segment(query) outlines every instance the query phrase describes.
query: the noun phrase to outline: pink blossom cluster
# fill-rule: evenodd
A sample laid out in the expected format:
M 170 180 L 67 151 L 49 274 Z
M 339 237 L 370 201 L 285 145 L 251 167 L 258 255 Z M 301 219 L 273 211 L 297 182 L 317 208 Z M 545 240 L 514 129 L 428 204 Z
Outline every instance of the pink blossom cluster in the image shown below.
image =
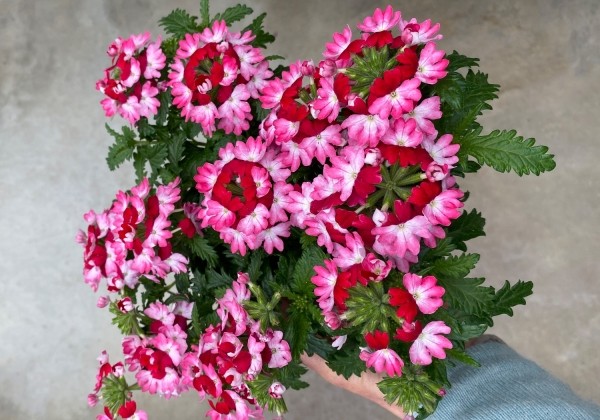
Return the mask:
M 105 378 L 121 378 L 124 374 L 124 366 L 122 362 L 111 364 L 107 352 L 103 351 L 97 359 L 99 362 L 98 372 L 96 376 L 96 384 L 93 392 L 88 395 L 88 405 L 92 407 L 96 406 L 100 400 L 99 395 L 101 389 Z M 128 399 L 117 411 L 118 416 L 124 419 L 137 420 L 148 420 L 146 412 L 142 410 L 137 410 L 137 403 L 132 399 Z M 105 405 L 104 412 L 96 417 L 96 420 L 113 420 L 114 416 Z
M 141 117 L 151 117 L 157 113 L 161 102 L 155 97 L 159 94 L 158 81 L 161 76 L 161 70 L 165 67 L 166 57 L 161 49 L 161 41 L 160 36 L 154 43 L 150 43 L 150 32 L 137 35 L 131 35 L 128 39 L 117 38 L 109 45 L 107 53 L 112 60 L 112 65 L 106 69 L 104 77 L 96 82 L 96 89 L 106 95 L 101 104 L 105 112 L 106 116 L 110 117 L 118 113 L 132 124 L 136 123 Z
M 217 128 L 224 130 L 226 134 L 232 133 L 239 135 L 249 128 L 249 123 L 253 118 L 248 99 L 259 97 L 259 92 L 266 80 L 273 75 L 260 50 L 249 45 L 255 38 L 251 31 L 240 33 L 233 33 L 228 30 L 225 21 L 215 21 L 211 27 L 205 28 L 202 33 L 188 34 L 179 42 L 179 46 L 168 76 L 174 105 L 181 109 L 181 115 L 188 121 L 192 121 L 201 125 L 205 135 L 210 137 Z
M 292 359 L 290 346 L 283 338 L 283 332 L 269 328 L 263 332 L 259 323 L 251 318 L 243 307 L 243 303 L 251 297 L 247 287 L 248 275 L 240 273 L 232 286 L 218 302 L 217 312 L 222 322 L 215 327 L 209 326 L 201 337 L 199 345 L 182 360 L 183 383 L 196 389 L 201 398 L 208 397 L 211 410 L 206 414 L 213 420 L 226 420 L 256 418 L 262 418 L 262 408 L 253 397 L 247 382 L 256 379 L 257 375 L 268 370 L 285 367 Z M 286 387 L 274 380 L 269 389 L 270 397 L 280 399 Z
M 98 401 L 98 393 L 103 385 L 102 381 L 108 375 L 123 376 L 125 367 L 134 374 L 141 391 L 167 398 L 178 397 L 182 392 L 195 389 L 202 399 L 208 398 L 211 409 L 207 415 L 214 420 L 262 418 L 263 409 L 254 398 L 247 383 L 255 379 L 261 373 L 286 366 L 292 359 L 289 345 L 283 338 L 283 332 L 269 328 L 262 330 L 260 324 L 249 316 L 242 304 L 251 297 L 247 285 L 249 279 L 247 274 L 239 273 L 237 279 L 218 302 L 216 311 L 222 321 L 215 326 L 209 326 L 201 336 L 197 345 L 188 346 L 188 334 L 193 304 L 185 301 L 180 301 L 170 307 L 158 301 L 152 303 L 143 311 L 150 321 L 147 334 L 126 336 L 123 340 L 122 345 L 125 364 L 110 365 L 106 356 L 102 358 L 94 393 L 87 399 L 93 407 Z M 269 390 L 271 398 L 281 398 L 286 387 L 274 380 Z M 110 412 L 106 409 L 104 415 L 110 416 Z
M 179 178 L 168 184 L 150 189 L 149 180 L 145 179 L 128 193 L 119 190 L 111 207 L 101 213 L 97 213 L 92 210 L 85 214 L 84 218 L 88 224 L 87 232 L 80 231 L 76 239 L 84 248 L 84 279 L 96 292 L 102 279 L 106 279 L 108 292 L 118 292 L 125 288 L 134 289 L 142 276 L 159 283 L 170 273 L 181 273 L 187 271 L 187 258 L 181 254 L 172 252 L 171 238 L 173 237 L 172 220 L 176 205 L 180 200 Z M 184 218 L 179 223 L 180 228 L 192 236 L 196 232 L 188 218 Z M 108 302 L 107 298 L 101 298 L 98 306 L 105 306 Z M 130 303 L 125 300 L 120 302 L 126 312 Z
M 284 181 L 292 173 L 282 162 L 275 148 L 270 148 L 259 136 L 255 139 L 251 137 L 244 142 L 240 141 L 234 145 L 230 143 L 219 151 L 219 159 L 213 163 L 209 162 L 198 168 L 198 173 L 194 178 L 197 190 L 205 196 L 196 214 L 203 228 L 209 226 L 220 234 L 221 239 L 231 246 L 232 251 L 245 255 L 247 248 L 254 250 L 261 246 L 270 254 L 275 250 L 283 251 L 283 238 L 290 236 L 290 225 L 286 206 L 289 200 L 289 194 L 293 187 Z

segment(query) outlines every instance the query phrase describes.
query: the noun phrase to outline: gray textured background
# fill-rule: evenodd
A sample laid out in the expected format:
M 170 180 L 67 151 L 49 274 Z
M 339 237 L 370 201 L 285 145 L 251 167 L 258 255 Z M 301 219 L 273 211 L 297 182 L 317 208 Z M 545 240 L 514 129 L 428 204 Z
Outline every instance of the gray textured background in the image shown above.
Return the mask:
M 91 208 L 100 210 L 109 204 L 117 189 L 133 185 L 129 165 L 111 174 L 103 161 L 110 141 L 103 128 L 105 120 L 93 85 L 109 62 L 103 51 L 113 38 L 150 29 L 157 35 L 157 20 L 177 6 L 197 11 L 197 0 L 162 1 L 156 0 L 0 0 L 0 305 L 0 419 L 92 419 L 98 411 L 86 408 L 86 395 L 93 388 L 97 354 L 105 348 L 117 358 L 120 340 L 106 313 L 95 308 L 96 297 L 81 279 L 81 250 L 73 239 L 77 228 L 83 227 L 82 214 Z M 535 280 L 535 293 L 526 307 L 519 307 L 514 318 L 500 317 L 493 331 L 521 352 L 570 384 L 581 395 L 600 403 L 600 333 L 598 248 L 600 219 L 599 154 L 598 136 L 600 113 L 600 0 L 480 1 L 407 0 L 393 3 L 407 17 L 430 18 L 442 22 L 443 47 L 481 58 L 481 66 L 503 89 L 493 112 L 484 118 L 485 128 L 513 128 L 551 147 L 558 165 L 554 173 L 521 179 L 512 174 L 500 174 L 485 170 L 462 184 L 473 193 L 469 204 L 485 213 L 488 236 L 472 242 L 472 249 L 483 255 L 476 274 L 487 276 L 494 285 L 521 278 Z M 385 2 L 360 0 L 297 1 L 256 0 L 246 2 L 260 12 L 268 9 L 267 28 L 279 36 L 271 51 L 291 58 L 317 58 L 333 32 L 357 21 Z M 287 395 L 291 419 L 309 418 L 384 419 L 390 416 L 380 409 L 329 387 L 310 374 L 311 389 Z M 177 400 L 141 399 L 153 419 L 173 418 L 184 419 L 203 418 L 204 412 L 192 395 Z M 234 1 L 214 1 L 213 10 L 222 10 Z

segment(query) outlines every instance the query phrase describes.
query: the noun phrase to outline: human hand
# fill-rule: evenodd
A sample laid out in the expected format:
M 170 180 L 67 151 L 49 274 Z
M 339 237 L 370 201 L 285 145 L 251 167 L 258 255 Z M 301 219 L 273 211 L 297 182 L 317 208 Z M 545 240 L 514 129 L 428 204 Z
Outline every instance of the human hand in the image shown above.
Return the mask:
M 360 377 L 354 375 L 347 379 L 331 370 L 327 365 L 324 359 L 316 355 L 310 356 L 303 354 L 301 357 L 302 362 L 305 366 L 314 371 L 327 381 L 333 385 L 372 401 L 385 409 L 399 418 L 404 419 L 412 419 L 412 416 L 407 415 L 400 406 L 388 404 L 384 399 L 383 393 L 379 389 L 377 385 L 385 376 L 369 371 L 363 372 Z M 494 335 L 483 335 L 466 343 L 467 348 L 490 341 L 504 342 Z
M 360 377 L 354 375 L 347 379 L 330 369 L 327 365 L 324 359 L 316 355 L 310 356 L 303 354 L 301 357 L 302 362 L 305 366 L 314 371 L 327 381 L 333 385 L 372 401 L 385 409 L 399 418 L 403 419 L 407 418 L 401 407 L 395 405 L 391 405 L 385 402 L 383 394 L 378 388 L 377 383 L 383 379 L 383 375 L 378 374 L 368 371 L 363 372 Z

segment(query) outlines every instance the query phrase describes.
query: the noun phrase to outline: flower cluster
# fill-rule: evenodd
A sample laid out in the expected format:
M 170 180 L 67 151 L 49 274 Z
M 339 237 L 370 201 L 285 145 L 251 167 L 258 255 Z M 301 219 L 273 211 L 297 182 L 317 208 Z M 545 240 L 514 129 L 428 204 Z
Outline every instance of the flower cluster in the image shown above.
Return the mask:
M 267 79 L 273 75 L 260 50 L 249 44 L 255 37 L 250 30 L 243 33 L 230 33 L 225 21 L 215 21 L 211 27 L 205 29 L 202 33 L 188 34 L 179 42 L 179 46 L 168 76 L 174 103 L 181 111 L 181 115 L 187 120 L 200 124 L 206 136 L 211 136 L 216 128 L 223 129 L 227 134 L 232 133 L 239 135 L 249 128 L 249 122 L 253 117 L 248 99 L 258 97 L 260 89 Z
M 247 247 L 253 250 L 261 246 L 270 254 L 275 250 L 283 251 L 282 237 L 289 237 L 290 230 L 289 216 L 286 212 L 286 205 L 292 186 L 283 182 L 290 174 L 290 170 L 283 165 L 275 150 L 269 150 L 260 137 L 254 138 L 250 137 L 246 142 L 238 142 L 234 145 L 230 143 L 219 152 L 220 159 L 212 163 L 207 163 L 198 168 L 198 173 L 194 178 L 197 190 L 205 196 L 196 214 L 202 222 L 201 227 L 209 226 L 220 234 L 221 239 L 230 245 L 232 251 L 245 255 Z
M 119 191 L 110 209 L 98 214 L 92 210 L 83 216 L 88 224 L 87 232 L 80 231 L 76 239 L 84 248 L 84 279 L 96 292 L 102 278 L 106 278 L 108 292 L 117 292 L 125 288 L 135 289 L 141 275 L 158 283 L 170 273 L 180 273 L 187 270 L 188 259 L 181 254 L 173 252 L 170 240 L 173 235 L 171 228 L 175 206 L 180 200 L 179 179 L 151 190 L 149 180 L 145 179 L 128 193 Z M 188 219 L 184 217 L 179 226 L 193 235 L 194 231 Z M 98 306 L 106 306 L 107 300 L 103 299 Z M 123 302 L 127 306 L 127 301 Z
M 166 58 L 161 49 L 161 41 L 160 36 L 155 43 L 150 43 L 150 32 L 137 35 L 131 35 L 128 39 L 117 38 L 109 45 L 107 53 L 112 60 L 112 65 L 106 69 L 104 77 L 96 82 L 96 89 L 105 94 L 106 98 L 101 101 L 106 116 L 110 117 L 118 113 L 132 124 L 136 123 L 141 117 L 151 117 L 157 113 L 160 102 L 156 97 L 159 92 L 158 81 L 161 75 L 161 71 L 165 66 Z
M 250 292 L 247 288 L 248 274 L 239 274 L 233 285 L 218 302 L 217 312 L 221 320 L 220 324 L 208 327 L 202 335 L 198 346 L 184 357 L 182 364 L 185 385 L 194 387 L 200 396 L 210 398 L 209 403 L 212 409 L 206 414 L 213 420 L 238 419 L 252 417 L 261 417 L 263 408 L 255 400 L 247 383 L 253 381 L 262 372 L 286 366 L 292 359 L 289 345 L 283 338 L 283 333 L 268 328 L 262 333 L 260 323 L 250 318 L 243 305 L 250 297 Z M 285 386 L 274 380 L 268 392 L 272 398 L 279 399 L 285 390 Z
M 124 366 L 122 362 L 111 364 L 107 352 L 103 351 L 97 359 L 99 362 L 98 372 L 96 376 L 96 384 L 93 392 L 88 395 L 88 406 L 93 407 L 99 403 L 99 395 L 104 383 L 110 383 L 113 388 L 118 388 L 124 384 L 123 391 L 127 392 L 127 387 L 123 377 L 124 373 Z M 137 410 L 137 403 L 132 399 L 128 399 L 122 404 L 120 404 L 117 410 L 117 415 L 124 419 L 137 420 L 148 420 L 146 412 L 142 410 Z M 98 420 L 114 420 L 113 414 L 107 406 L 104 406 L 104 413 L 100 414 L 95 418 Z
M 275 38 L 263 29 L 263 13 L 239 33 L 228 26 L 253 12 L 239 3 L 211 17 L 205 1 L 199 19 L 178 8 L 159 22 L 168 34 L 161 52 L 161 38 L 152 44 L 148 33 L 115 40 L 107 51 L 113 61 L 96 87 L 107 97 L 101 102 L 108 116 L 119 113 L 133 125 L 108 132 L 117 140 L 106 159 L 111 169 L 131 159 L 142 182 L 127 192 L 120 191 L 108 210 L 84 215 L 88 228 L 76 238 L 84 249 L 84 279 L 96 292 L 104 278 L 110 294 L 99 297 L 97 307 L 108 307 L 123 335 L 123 362 L 112 365 L 103 357 L 90 405 L 104 399 L 104 420 L 116 417 L 146 419 L 130 395 L 134 388 L 169 399 L 190 390 L 209 402 L 211 419 L 263 418 L 263 410 L 284 413 L 283 393 L 287 387 L 303 388 L 301 353 L 322 355 L 335 372 L 346 375 L 371 369 L 384 375 L 378 387 L 412 416 L 432 414 L 447 382 L 441 360 L 449 356 L 462 361 L 465 341 L 492 324 L 492 316 L 505 313 L 531 293 L 531 283 L 521 282 L 497 292 L 467 275 L 479 256 L 466 253 L 465 241 L 483 235 L 484 220 L 476 210 L 463 214 L 465 195 L 454 179 L 487 164 L 498 170 L 537 174 L 553 168 L 552 156 L 531 141 L 521 142 L 512 130 L 482 134 L 476 119 L 498 89 L 476 70 L 477 60 L 437 48 L 440 24 L 404 18 L 390 6 L 365 18 L 354 32 L 348 25 L 325 44 L 321 62 L 300 60 L 271 70 L 261 50 Z M 502 160 L 505 153 L 520 153 L 528 159 Z M 135 384 L 126 384 L 123 369 L 135 375 Z
M 264 372 L 286 366 L 292 359 L 289 344 L 284 340 L 282 332 L 268 328 L 263 331 L 259 323 L 249 316 L 243 305 L 251 296 L 247 286 L 249 279 L 247 274 L 239 273 L 231 288 L 216 302 L 220 323 L 207 327 L 196 344 L 189 346 L 187 342 L 193 303 L 180 301 L 170 307 L 159 301 L 152 303 L 143 311 L 148 321 L 147 334 L 126 336 L 123 340 L 122 346 L 125 363 L 109 364 L 106 352 L 101 357 L 94 392 L 88 396 L 88 403 L 92 406 L 97 405 L 99 393 L 104 386 L 103 395 L 120 394 L 127 400 L 118 409 L 118 415 L 124 418 L 145 420 L 145 412 L 135 410 L 135 401 L 130 399 L 127 385 L 122 378 L 126 370 L 135 373 L 136 383 L 142 391 L 168 398 L 177 397 L 183 392 L 194 388 L 202 399 L 208 398 L 211 409 L 208 414 L 212 420 L 234 419 L 261 416 L 263 408 L 254 398 L 248 384 Z M 272 381 L 268 394 L 275 399 L 280 399 L 286 388 L 277 381 Z M 105 413 L 97 418 L 104 420 L 113 418 L 110 410 L 105 405 Z

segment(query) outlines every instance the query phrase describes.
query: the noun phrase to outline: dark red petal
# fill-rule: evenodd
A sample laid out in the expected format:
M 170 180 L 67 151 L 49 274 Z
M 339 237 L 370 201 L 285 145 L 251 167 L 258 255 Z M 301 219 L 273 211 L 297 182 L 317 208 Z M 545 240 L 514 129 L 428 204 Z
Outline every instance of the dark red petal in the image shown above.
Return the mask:
M 422 331 L 423 327 L 420 321 L 416 321 L 414 324 L 406 323 L 401 328 L 397 328 L 394 338 L 404 342 L 411 342 L 415 341 Z
M 136 402 L 132 400 L 126 402 L 120 407 L 117 414 L 123 418 L 128 418 L 134 415 L 137 407 Z
M 252 357 L 248 351 L 241 351 L 238 355 L 233 361 L 233 363 L 237 371 L 241 373 L 246 373 L 249 369 L 252 361 Z
M 388 348 L 389 344 L 389 335 L 387 332 L 383 332 L 376 329 L 373 333 L 367 333 L 364 338 L 368 346 L 373 350 L 379 350 L 383 349 Z

